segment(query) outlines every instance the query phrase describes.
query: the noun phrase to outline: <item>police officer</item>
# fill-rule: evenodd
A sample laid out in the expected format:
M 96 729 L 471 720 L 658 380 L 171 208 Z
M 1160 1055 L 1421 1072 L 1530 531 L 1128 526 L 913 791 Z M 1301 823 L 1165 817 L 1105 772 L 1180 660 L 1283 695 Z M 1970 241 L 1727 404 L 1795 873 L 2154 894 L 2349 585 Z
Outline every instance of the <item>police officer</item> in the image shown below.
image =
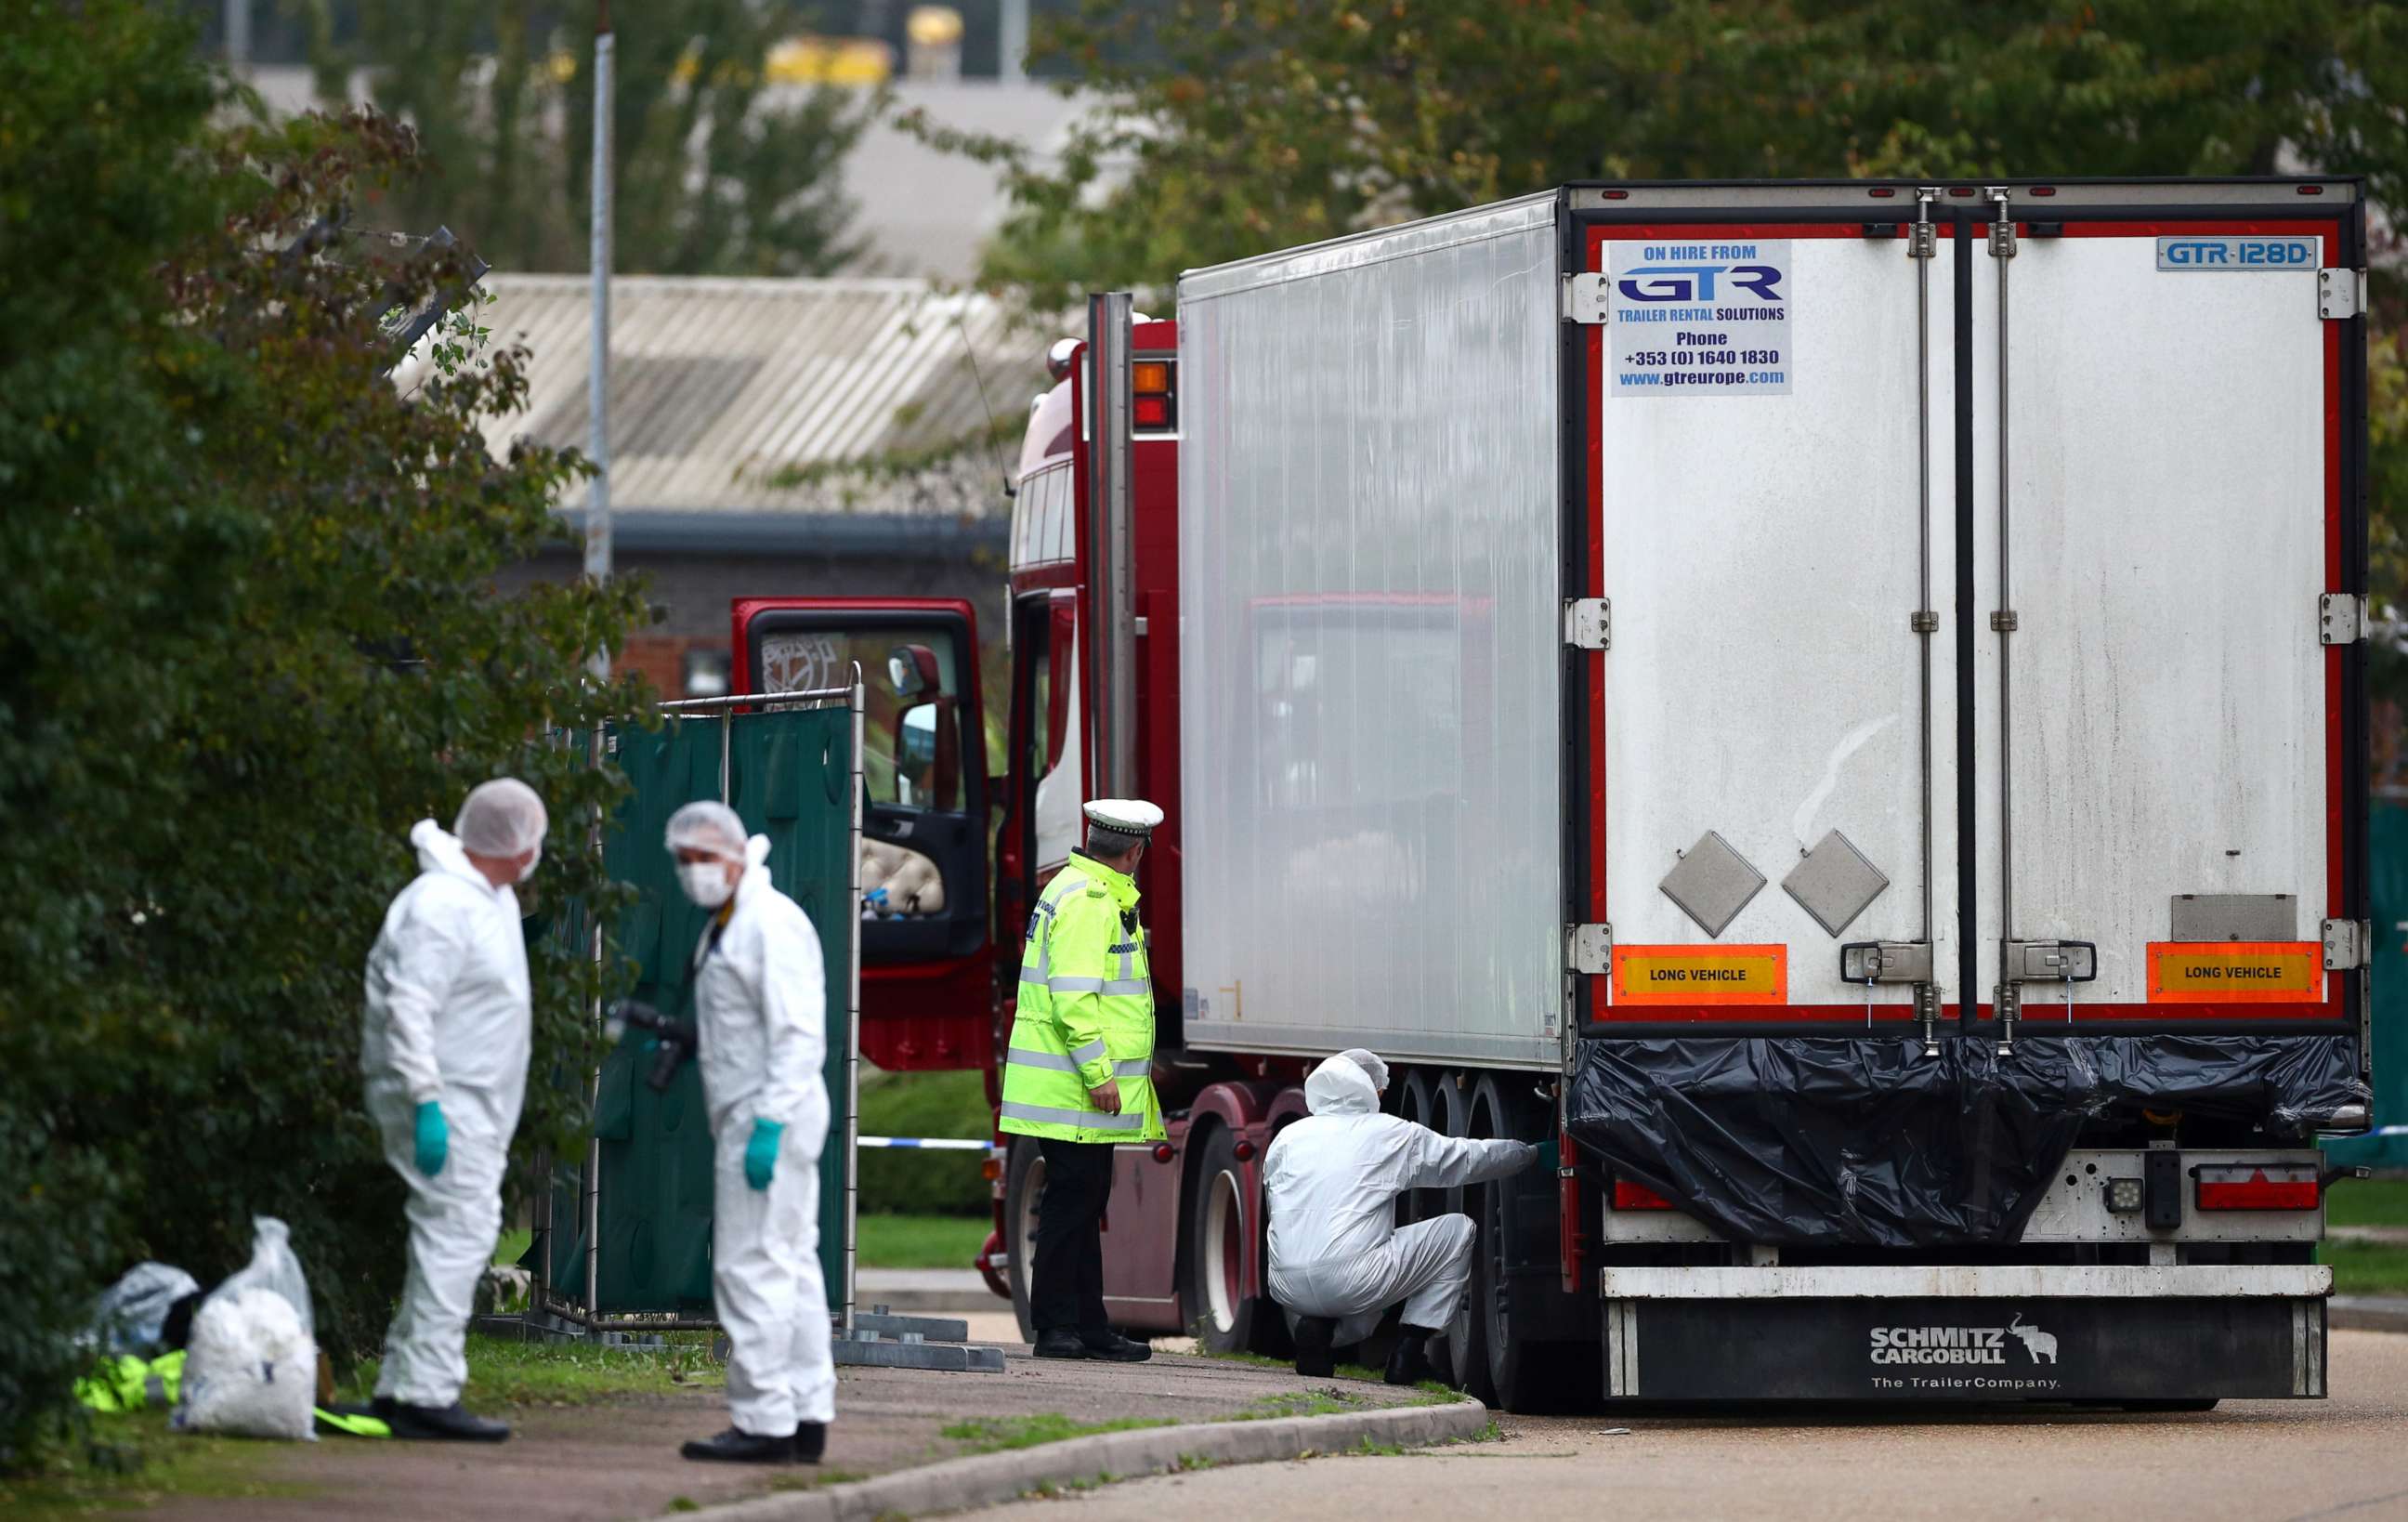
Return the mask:
M 1158 1141 L 1166 1136 L 1151 1076 L 1154 1024 L 1145 933 L 1138 921 L 1136 871 L 1164 811 L 1143 800 L 1101 800 L 1086 804 L 1087 843 L 1051 882 L 1031 914 L 1002 1090 L 1000 1130 L 1038 1139 L 1046 1168 L 1028 1279 L 1036 1357 L 1143 1362 L 1151 1346 L 1119 1336 L 1108 1325 L 1102 1292 L 1100 1229 L 1111 1185 L 1114 1144 Z

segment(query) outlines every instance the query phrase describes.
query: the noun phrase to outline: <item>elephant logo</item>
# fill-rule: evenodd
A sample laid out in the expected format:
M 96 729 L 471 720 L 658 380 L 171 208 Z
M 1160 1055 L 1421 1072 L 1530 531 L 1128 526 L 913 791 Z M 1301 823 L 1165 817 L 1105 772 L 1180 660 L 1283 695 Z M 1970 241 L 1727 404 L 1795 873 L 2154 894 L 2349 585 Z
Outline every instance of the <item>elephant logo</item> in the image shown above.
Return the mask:
M 2034 1327 L 2024 1325 L 2017 1312 L 2006 1331 L 2021 1342 L 2028 1355 L 2035 1364 L 2044 1360 L 2053 1365 L 2058 1362 L 2058 1342 L 2055 1335 Z

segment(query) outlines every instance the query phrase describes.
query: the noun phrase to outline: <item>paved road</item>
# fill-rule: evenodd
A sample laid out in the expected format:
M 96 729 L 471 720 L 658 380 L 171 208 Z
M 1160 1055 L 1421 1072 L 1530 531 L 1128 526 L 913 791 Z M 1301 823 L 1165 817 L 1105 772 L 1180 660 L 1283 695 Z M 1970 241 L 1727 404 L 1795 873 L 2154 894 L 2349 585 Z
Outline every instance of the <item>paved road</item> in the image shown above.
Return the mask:
M 992 1522 L 1159 1522 L 1166 1517 L 1456 1519 L 1599 1515 L 1628 1519 L 1774 1516 L 1782 1521 L 2094 1517 L 2366 1522 L 2408 1517 L 2408 1336 L 2338 1330 L 2329 1344 L 2332 1399 L 2320 1402 L 2233 1402 L 2201 1414 L 1860 1413 L 1814 1420 L 1643 1417 L 1505 1418 L 1506 1441 L 1399 1457 L 1340 1457 L 1213 1471 L 1117 1485 L 1066 1502 L 1030 1501 L 976 1515 Z

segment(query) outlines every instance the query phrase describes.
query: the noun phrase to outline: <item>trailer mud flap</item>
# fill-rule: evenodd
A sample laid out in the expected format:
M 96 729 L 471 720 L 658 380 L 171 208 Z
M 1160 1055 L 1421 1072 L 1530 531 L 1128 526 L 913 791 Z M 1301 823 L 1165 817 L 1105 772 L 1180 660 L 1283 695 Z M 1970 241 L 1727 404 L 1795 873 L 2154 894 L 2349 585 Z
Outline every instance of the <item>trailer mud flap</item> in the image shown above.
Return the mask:
M 1605 1301 L 1606 1396 L 1652 1400 L 2118 1400 L 2321 1398 L 2325 1395 L 2326 1313 L 2322 1298 L 2195 1299 L 1623 1299 Z

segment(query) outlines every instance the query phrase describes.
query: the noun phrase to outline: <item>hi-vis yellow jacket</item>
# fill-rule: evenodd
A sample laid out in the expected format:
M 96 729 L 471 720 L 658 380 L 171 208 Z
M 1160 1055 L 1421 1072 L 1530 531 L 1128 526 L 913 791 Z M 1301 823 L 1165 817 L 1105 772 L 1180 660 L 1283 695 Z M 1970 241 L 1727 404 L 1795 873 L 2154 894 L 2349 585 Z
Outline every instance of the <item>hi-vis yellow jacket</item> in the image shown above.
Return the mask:
M 1076 853 L 1049 884 L 1031 915 L 1003 1084 L 999 1129 L 1007 1133 L 1098 1142 L 1153 1141 L 1167 1135 L 1150 1074 L 1155 1030 L 1145 936 L 1135 912 L 1139 893 L 1131 879 Z M 1116 1082 L 1122 1111 L 1114 1115 L 1094 1108 L 1087 1091 Z

